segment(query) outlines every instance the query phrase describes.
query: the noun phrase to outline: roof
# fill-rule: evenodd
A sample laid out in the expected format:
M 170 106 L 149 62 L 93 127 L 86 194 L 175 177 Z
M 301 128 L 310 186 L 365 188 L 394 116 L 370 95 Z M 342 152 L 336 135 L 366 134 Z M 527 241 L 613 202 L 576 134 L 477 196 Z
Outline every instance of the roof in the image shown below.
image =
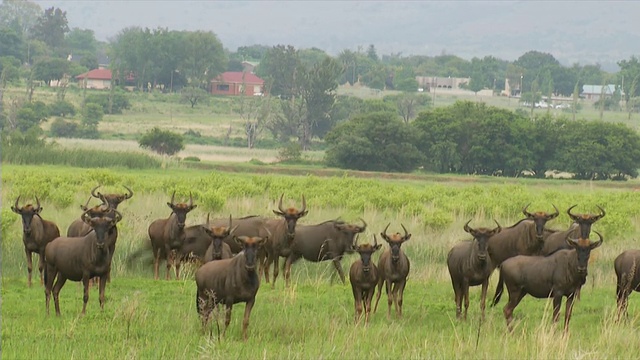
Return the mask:
M 215 79 L 213 80 L 214 82 L 231 83 L 236 83 L 259 84 L 264 84 L 264 80 L 260 78 L 254 74 L 248 72 L 242 73 L 244 72 L 224 72 Z
M 582 89 L 582 93 L 585 94 L 592 94 L 599 95 L 603 93 L 603 86 L 601 85 L 583 85 Z M 614 93 L 616 88 L 615 84 L 604 85 L 604 94 L 610 95 Z
M 104 80 L 111 80 L 112 76 L 112 73 L 110 69 L 94 69 L 82 74 L 76 76 L 76 79 L 83 79 L 86 77 L 87 79 Z

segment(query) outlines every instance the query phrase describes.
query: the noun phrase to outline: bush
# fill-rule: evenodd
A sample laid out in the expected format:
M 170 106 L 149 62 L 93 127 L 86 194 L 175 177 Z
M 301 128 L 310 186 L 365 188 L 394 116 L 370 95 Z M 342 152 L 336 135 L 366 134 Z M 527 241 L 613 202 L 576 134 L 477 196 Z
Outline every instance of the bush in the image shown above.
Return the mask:
M 104 112 L 102 107 L 100 104 L 92 103 L 86 103 L 82 114 L 83 118 L 82 120 L 84 125 L 90 126 L 92 125 L 97 126 L 104 116 Z
M 139 139 L 139 147 L 150 149 L 160 154 L 173 155 L 184 149 L 184 139 L 182 135 L 167 131 L 161 130 L 159 127 L 155 127 L 147 132 Z
M 62 100 L 58 100 L 48 106 L 48 110 L 49 116 L 61 116 L 59 117 L 74 116 L 76 112 L 75 106 L 69 102 Z
M 299 143 L 289 143 L 278 151 L 278 155 L 277 157 L 280 162 L 290 162 L 288 163 L 296 162 L 300 162 L 302 159 L 302 149 Z
M 72 138 L 77 136 L 78 124 L 72 121 L 68 121 L 61 118 L 56 118 L 51 125 L 50 131 L 52 136 L 56 137 L 67 138 Z
M 125 94 L 117 93 L 113 93 L 113 101 L 111 109 L 111 112 L 109 112 L 109 94 L 94 94 L 88 95 L 85 99 L 85 103 L 93 103 L 101 105 L 105 114 L 121 114 L 124 109 L 129 109 L 131 106 L 127 96 Z
M 202 160 L 198 157 L 194 156 L 188 156 L 183 159 L 184 161 L 199 162 Z

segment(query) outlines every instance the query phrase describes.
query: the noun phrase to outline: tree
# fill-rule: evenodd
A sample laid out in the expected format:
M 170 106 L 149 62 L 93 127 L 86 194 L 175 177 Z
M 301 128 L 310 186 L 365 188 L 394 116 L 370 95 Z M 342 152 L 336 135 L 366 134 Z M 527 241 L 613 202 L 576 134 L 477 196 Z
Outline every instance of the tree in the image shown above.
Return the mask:
M 262 132 L 271 115 L 272 110 L 271 105 L 273 101 L 267 86 L 266 96 L 247 96 L 242 91 L 240 98 L 237 110 L 236 110 L 244 122 L 244 130 L 247 137 L 247 147 L 250 149 L 254 148 L 257 138 Z
M 36 23 L 42 12 L 41 6 L 34 2 L 25 0 L 3 0 L 0 4 L 0 28 L 9 28 L 13 30 L 21 37 L 25 37 L 29 31 Z
M 52 80 L 60 80 L 68 71 L 69 67 L 69 63 L 67 60 L 59 58 L 46 58 L 38 60 L 34 65 L 33 68 L 33 78 L 36 80 L 41 80 L 45 82 L 49 87 Z
M 154 44 L 151 40 L 152 35 L 149 29 L 142 29 L 138 27 L 129 27 L 120 31 L 116 37 L 112 45 L 112 69 L 118 77 L 120 83 L 124 83 L 124 77 L 129 74 L 133 74 L 135 78 L 136 84 L 139 90 L 143 90 L 151 80 L 152 57 L 155 52 Z
M 388 95 L 383 98 L 383 101 L 392 103 L 396 106 L 398 115 L 400 115 L 405 123 L 409 123 L 416 116 L 420 109 L 423 109 L 427 107 L 431 100 L 429 96 L 416 93 L 402 93 L 404 94 L 392 95 Z
M 58 8 L 51 7 L 45 10 L 43 14 L 38 19 L 32 30 L 34 38 L 42 41 L 52 49 L 59 55 L 66 55 L 63 53 L 65 42 L 65 34 L 69 32 L 68 22 L 66 16 L 66 12 Z
M 301 66 L 296 49 L 292 46 L 277 45 L 273 47 L 266 52 L 263 59 L 260 63 L 256 70 L 256 74 L 271 83 L 271 87 L 272 95 L 287 99 L 298 94 L 298 83 L 299 79 L 297 78 L 298 70 Z
M 208 92 L 202 89 L 197 87 L 190 86 L 183 88 L 180 93 L 182 101 L 189 102 L 192 109 L 196 106 L 198 102 L 207 102 L 210 96 Z
M 184 33 L 183 37 L 184 45 L 184 56 L 178 68 L 181 73 L 185 76 L 190 86 L 199 87 L 205 89 L 209 87 L 212 80 L 225 70 L 228 60 L 221 43 L 216 35 L 213 32 L 197 31 Z
M 66 36 L 66 44 L 68 48 L 72 53 L 76 54 L 81 52 L 95 54 L 97 50 L 98 43 L 95 37 L 94 31 L 90 29 L 81 29 L 76 27 L 71 29 Z
M 138 141 L 140 147 L 150 149 L 160 154 L 165 154 L 171 156 L 184 149 L 184 145 L 183 143 L 184 139 L 182 135 L 167 131 L 162 130 L 155 126 L 154 128 L 146 132 Z
M 22 38 L 11 28 L 0 28 L 0 54 L 2 54 L 2 57 L 6 57 L 10 56 L 19 59 L 24 59 L 23 42 Z

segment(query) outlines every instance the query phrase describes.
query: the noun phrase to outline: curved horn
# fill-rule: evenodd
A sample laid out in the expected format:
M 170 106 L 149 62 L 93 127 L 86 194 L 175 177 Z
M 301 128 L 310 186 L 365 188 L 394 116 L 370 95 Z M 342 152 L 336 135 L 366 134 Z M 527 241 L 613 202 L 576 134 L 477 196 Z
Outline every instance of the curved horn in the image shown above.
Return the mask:
M 208 211 L 207 216 L 206 227 L 209 228 L 210 226 L 210 214 Z
M 16 200 L 14 206 L 15 209 L 19 209 L 19 200 L 21 196 L 22 195 L 19 195 Z
M 534 217 L 534 215 L 528 212 L 527 209 L 530 205 L 532 203 L 528 203 L 522 210 L 523 214 L 528 217 Z
M 134 193 L 133 192 L 130 188 L 125 185 L 122 186 L 128 191 L 128 194 L 125 194 L 125 199 L 128 199 L 132 197 Z
M 115 214 L 115 218 L 114 216 L 113 223 L 114 225 L 118 223 L 118 222 L 122 220 L 122 214 L 118 211 L 114 209 L 113 210 Z
M 286 211 L 282 208 L 282 204 L 284 193 L 282 193 L 280 198 L 279 201 L 278 205 L 278 209 L 281 213 L 285 213 Z
M 354 239 L 353 247 L 356 248 L 357 248 L 358 236 L 360 234 L 356 234 L 355 238 Z
M 374 234 L 374 246 L 373 244 L 374 248 L 378 245 L 377 239 L 377 236 Z
M 96 193 L 95 191 L 102 185 L 99 185 L 95 187 L 91 190 L 91 195 L 96 198 L 100 198 Z
M 603 238 L 601 234 L 599 232 L 595 231 L 594 231 L 599 237 L 600 240 L 595 243 L 592 243 L 591 246 L 592 249 L 598 247 L 603 242 Z
M 384 238 L 388 238 L 387 232 L 388 228 L 390 225 L 390 223 L 388 223 L 388 224 L 385 228 L 381 234 Z
M 464 228 L 463 226 L 464 231 L 471 234 L 473 230 L 474 229 L 470 228 L 468 224 L 473 220 L 471 218 L 466 224 L 465 222 Z
M 41 205 L 39 200 L 37 196 L 35 196 L 36 201 L 37 205 L 37 209 L 35 211 L 37 212 L 41 210 Z
M 553 204 L 551 205 L 554 207 L 555 211 L 555 213 L 551 214 L 548 216 L 548 220 L 550 220 L 556 218 L 558 215 L 559 217 L 559 211 L 557 207 Z
M 302 209 L 298 212 L 300 213 L 304 213 L 306 209 L 306 202 L 304 194 L 302 194 Z
M 174 201 L 175 197 L 175 191 L 176 193 L 175 189 L 172 194 L 172 196 L 170 202 L 172 205 L 175 205 Z
M 189 205 L 188 203 L 189 208 L 192 208 L 193 207 L 193 203 L 192 194 L 190 191 L 189 196 Z
M 367 227 L 367 223 L 365 222 L 363 218 L 360 217 L 359 219 L 363 224 L 362 229 L 363 233 L 365 231 Z
M 499 233 L 500 231 L 501 233 L 502 228 L 500 224 L 494 219 L 495 224 L 496 222 L 497 227 L 498 228 L 494 229 L 495 234 Z
M 601 213 L 599 215 L 592 217 L 592 221 L 594 221 L 594 222 L 600 219 L 605 216 L 606 213 L 605 212 L 603 208 L 598 205 L 596 205 L 600 211 Z
M 404 234 L 403 238 L 405 239 L 407 238 L 409 234 L 407 230 L 403 224 L 401 222 L 401 226 L 404 232 Z
M 232 228 L 232 216 L 230 213 L 229 220 L 229 224 L 228 229 L 231 230 Z
M 87 209 L 82 213 L 81 218 L 84 223 L 90 224 L 91 217 L 89 215 L 89 211 L 90 213 L 91 209 Z
M 82 205 L 80 205 L 80 206 L 82 210 L 86 210 L 88 208 L 89 204 L 90 201 L 92 197 L 89 197 L 87 201 L 84 206 Z
M 578 205 L 576 204 L 567 209 L 567 213 L 570 217 L 574 221 L 578 219 L 578 216 L 574 214 L 571 213 L 571 210 Z

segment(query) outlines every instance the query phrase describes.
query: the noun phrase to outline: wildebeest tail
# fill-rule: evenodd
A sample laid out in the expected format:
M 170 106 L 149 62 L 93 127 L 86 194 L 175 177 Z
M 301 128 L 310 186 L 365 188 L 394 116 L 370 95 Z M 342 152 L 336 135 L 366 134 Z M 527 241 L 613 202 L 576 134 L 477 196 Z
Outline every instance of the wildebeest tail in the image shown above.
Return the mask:
M 504 289 L 504 283 L 501 272 L 499 270 L 499 277 L 498 282 L 491 306 L 492 307 L 493 307 L 498 304 L 501 298 Z M 500 268 L 497 269 L 500 270 Z

